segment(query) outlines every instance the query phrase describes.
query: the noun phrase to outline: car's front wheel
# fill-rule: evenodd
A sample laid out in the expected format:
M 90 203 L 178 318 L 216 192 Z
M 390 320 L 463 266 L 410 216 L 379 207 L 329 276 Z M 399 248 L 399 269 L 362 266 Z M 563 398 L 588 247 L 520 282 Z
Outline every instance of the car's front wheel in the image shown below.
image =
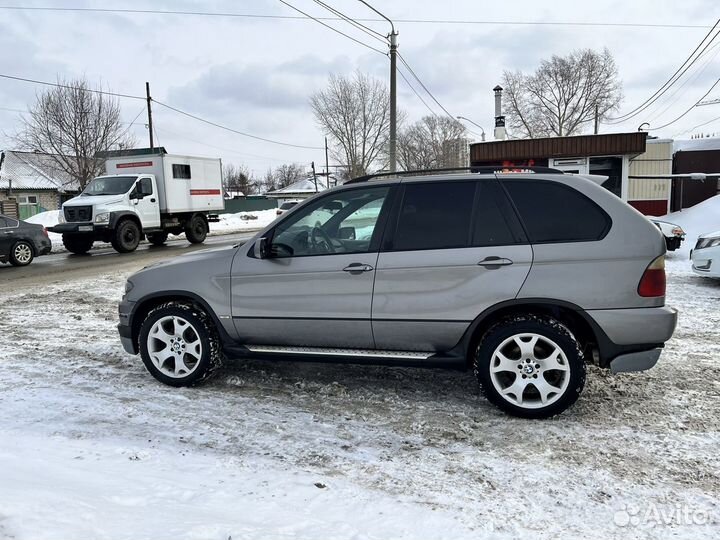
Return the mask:
M 489 329 L 483 337 L 476 351 L 474 362 L 474 370 L 483 391 L 487 398 L 499 408 L 512 415 L 527 418 L 547 418 L 563 412 L 577 400 L 584 386 L 586 371 L 583 353 L 577 340 L 567 327 L 551 317 L 528 315 L 519 315 L 499 322 Z
M 209 378 L 222 363 L 222 355 L 219 337 L 211 319 L 207 314 L 193 306 L 178 302 L 169 302 L 152 309 L 141 325 L 139 340 L 141 357 L 148 371 L 159 381 L 172 386 L 189 386 L 197 384 Z

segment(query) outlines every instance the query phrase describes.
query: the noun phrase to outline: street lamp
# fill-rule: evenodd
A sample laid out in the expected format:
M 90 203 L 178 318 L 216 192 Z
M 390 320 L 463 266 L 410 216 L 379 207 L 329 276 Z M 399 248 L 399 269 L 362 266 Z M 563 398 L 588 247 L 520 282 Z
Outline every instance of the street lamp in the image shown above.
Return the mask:
M 481 141 L 485 143 L 485 133 L 484 128 L 475 122 L 463 116 L 457 116 L 456 118 L 459 120 L 464 120 L 472 124 L 477 127 L 481 130 Z

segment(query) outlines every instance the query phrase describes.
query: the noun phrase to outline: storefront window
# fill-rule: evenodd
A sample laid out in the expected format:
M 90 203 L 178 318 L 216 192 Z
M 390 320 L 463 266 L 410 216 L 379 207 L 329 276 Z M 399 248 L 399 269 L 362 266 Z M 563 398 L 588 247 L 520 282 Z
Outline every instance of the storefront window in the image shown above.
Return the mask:
M 599 157 L 597 158 L 590 158 L 589 163 L 589 173 L 599 175 L 608 176 L 608 179 L 601 185 L 619 197 L 622 195 L 622 157 Z

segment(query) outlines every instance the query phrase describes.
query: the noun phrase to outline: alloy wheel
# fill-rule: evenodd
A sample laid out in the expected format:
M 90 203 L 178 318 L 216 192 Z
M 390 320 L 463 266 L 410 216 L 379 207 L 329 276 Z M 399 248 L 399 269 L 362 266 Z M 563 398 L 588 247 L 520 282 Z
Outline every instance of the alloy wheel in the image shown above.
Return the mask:
M 203 351 L 201 339 L 194 327 L 184 318 L 177 316 L 166 316 L 157 320 L 150 329 L 147 339 L 147 347 L 150 358 L 153 364 L 162 374 L 172 378 L 183 378 L 194 372 L 200 363 Z

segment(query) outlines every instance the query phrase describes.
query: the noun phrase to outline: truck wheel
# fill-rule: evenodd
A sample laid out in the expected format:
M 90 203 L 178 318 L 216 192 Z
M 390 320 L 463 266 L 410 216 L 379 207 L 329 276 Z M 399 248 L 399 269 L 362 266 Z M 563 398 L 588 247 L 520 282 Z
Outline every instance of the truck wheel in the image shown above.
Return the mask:
M 88 235 L 66 234 L 62 234 L 62 241 L 65 248 L 71 253 L 81 255 L 87 253 L 91 248 L 94 242 L 93 237 Z
M 474 371 L 483 392 L 490 402 L 509 414 L 525 418 L 547 418 L 563 412 L 577 400 L 584 386 L 586 374 L 584 358 L 580 345 L 567 327 L 553 318 L 533 315 L 519 315 L 501 321 L 490 328 L 483 337 L 477 349 L 474 361 Z
M 140 229 L 136 223 L 130 219 L 126 219 L 118 224 L 115 230 L 115 233 L 111 241 L 112 246 L 117 252 L 122 253 L 132 252 L 137 248 L 141 238 L 141 234 Z
M 164 245 L 167 240 L 168 236 L 168 232 L 159 232 L 157 233 L 151 233 L 147 234 L 147 240 L 152 244 L 156 246 L 160 246 Z
M 11 249 L 9 258 L 10 262 L 13 266 L 25 266 L 30 264 L 34 257 L 34 251 L 32 246 L 27 241 L 18 241 Z
M 141 326 L 139 337 L 140 354 L 146 368 L 157 380 L 165 384 L 176 387 L 196 385 L 208 379 L 222 364 L 223 357 L 218 334 L 210 317 L 199 308 L 180 302 L 167 302 L 150 311 Z
M 186 238 L 191 243 L 202 243 L 206 239 L 208 232 L 208 227 L 207 223 L 203 217 L 199 215 L 196 215 L 191 218 L 185 229 Z

